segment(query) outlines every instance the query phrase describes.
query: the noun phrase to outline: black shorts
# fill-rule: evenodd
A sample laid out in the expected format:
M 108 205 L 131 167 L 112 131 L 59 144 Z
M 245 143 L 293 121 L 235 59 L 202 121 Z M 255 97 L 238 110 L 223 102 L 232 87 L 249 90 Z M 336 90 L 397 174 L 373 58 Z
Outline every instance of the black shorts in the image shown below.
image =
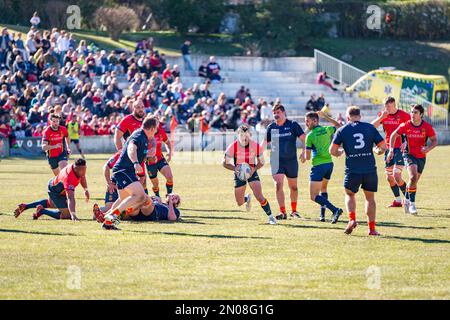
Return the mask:
M 311 169 L 310 177 L 310 181 L 319 182 L 323 181 L 323 179 L 330 180 L 333 171 L 333 167 L 334 167 L 333 163 L 324 163 L 326 164 L 322 164 L 314 166 Z
M 404 162 L 400 148 L 395 148 L 394 151 L 394 155 L 391 161 L 387 162 L 387 156 L 389 152 L 388 149 L 385 153 L 384 158 L 385 164 L 385 168 L 388 168 L 394 166 L 394 165 L 399 166 L 404 166 Z
M 117 186 L 118 190 L 120 190 L 124 189 L 133 183 L 139 181 L 135 173 L 130 171 L 124 170 L 120 170 L 122 171 L 113 172 L 112 174 L 111 181 Z
M 150 179 L 153 179 L 157 177 L 158 171 L 161 171 L 161 169 L 168 165 L 168 164 L 165 158 L 163 157 L 162 159 L 157 162 L 153 164 L 148 164 L 150 163 L 146 162 L 146 165 L 148 173 Z
M 270 163 L 272 175 L 280 174 L 284 174 L 288 178 L 297 178 L 298 176 L 298 169 L 299 167 L 297 158 L 292 158 L 294 159 L 271 159 Z
M 71 143 L 72 142 L 76 144 L 77 144 L 79 143 L 79 139 L 71 139 Z
M 344 181 L 344 187 L 349 190 L 350 190 L 354 193 L 358 193 L 360 187 L 365 190 L 371 192 L 377 192 L 378 185 L 378 181 L 377 172 L 367 173 L 362 174 L 354 173 L 349 173 L 345 174 Z
M 260 181 L 260 179 L 256 170 L 251 177 L 246 181 L 243 181 L 238 178 L 235 173 L 234 176 L 235 188 L 238 188 L 244 186 L 248 183 L 256 181 Z
M 426 158 L 418 158 L 412 155 L 408 154 L 403 154 L 404 163 L 405 163 L 407 167 L 412 165 L 416 165 L 418 173 L 422 174 L 423 171 L 426 163 Z
M 48 161 L 48 162 L 52 170 L 58 168 L 60 160 L 61 161 L 66 161 L 68 160 L 67 153 L 66 151 L 63 151 L 59 156 L 50 158 L 49 156 Z
M 52 189 L 52 185 L 53 179 L 51 179 L 48 184 L 48 195 L 50 200 L 52 201 L 56 208 L 61 209 L 63 209 L 68 208 L 68 204 L 66 195 L 63 195 L 59 192 L 54 192 Z

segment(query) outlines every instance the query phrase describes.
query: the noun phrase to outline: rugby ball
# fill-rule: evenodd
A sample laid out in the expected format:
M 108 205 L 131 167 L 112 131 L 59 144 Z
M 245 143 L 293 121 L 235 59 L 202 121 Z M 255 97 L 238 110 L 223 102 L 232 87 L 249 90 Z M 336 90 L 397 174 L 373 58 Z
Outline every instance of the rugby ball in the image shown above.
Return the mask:
M 246 163 L 243 163 L 237 166 L 236 174 L 238 178 L 242 181 L 246 181 L 250 178 L 251 174 L 251 169 L 250 165 Z

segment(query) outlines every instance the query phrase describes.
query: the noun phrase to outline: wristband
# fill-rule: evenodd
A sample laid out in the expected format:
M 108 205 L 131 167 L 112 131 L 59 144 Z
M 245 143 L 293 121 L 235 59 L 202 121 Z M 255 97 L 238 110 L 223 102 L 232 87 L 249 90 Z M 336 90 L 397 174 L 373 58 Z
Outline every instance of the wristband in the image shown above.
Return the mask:
M 136 161 L 132 163 L 134 164 L 132 165 L 139 164 L 139 163 L 140 162 Z

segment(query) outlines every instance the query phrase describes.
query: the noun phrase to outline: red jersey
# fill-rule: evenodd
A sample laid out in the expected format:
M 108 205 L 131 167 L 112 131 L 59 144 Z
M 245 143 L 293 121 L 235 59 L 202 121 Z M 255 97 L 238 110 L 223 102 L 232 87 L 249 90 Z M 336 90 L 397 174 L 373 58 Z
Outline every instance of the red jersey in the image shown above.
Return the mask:
M 398 109 L 396 113 L 392 114 L 389 114 L 386 118 L 381 121 L 382 126 L 383 124 L 383 129 L 385 133 L 385 140 L 387 148 L 390 148 L 390 138 L 393 132 L 398 128 L 400 124 L 404 123 L 410 120 L 410 115 L 406 112 L 402 110 Z M 401 139 L 397 139 L 395 142 L 394 148 L 400 148 L 402 143 Z M 379 116 L 382 114 L 380 113 L 377 115 Z
M 435 137 L 436 133 L 431 125 L 425 121 L 422 120 L 422 122 L 419 126 L 415 126 L 411 121 L 401 124 L 397 132 L 399 135 L 403 135 L 406 139 L 407 145 L 407 153 L 417 158 L 425 158 L 426 154 L 422 153 L 421 148 L 425 146 L 428 138 Z
M 240 144 L 238 140 L 236 140 L 231 144 L 230 144 L 226 150 L 225 154 L 229 157 L 234 159 L 234 164 L 235 166 L 239 165 L 243 163 L 248 163 L 252 167 L 256 167 L 256 158 L 262 155 L 263 151 L 259 144 L 255 140 L 250 140 L 249 144 L 244 147 Z
M 139 120 L 135 118 L 132 114 L 131 114 L 124 117 L 117 126 L 117 128 L 121 130 L 124 134 L 123 136 L 125 140 L 136 130 L 140 128 L 142 125 L 143 120 Z
M 65 149 L 65 145 L 64 138 L 68 136 L 68 132 L 66 128 L 60 125 L 56 131 L 50 126 L 43 131 L 42 137 L 43 141 L 47 141 L 51 146 L 59 144 L 61 144 L 61 147 L 49 150 L 48 153 L 48 157 L 51 158 L 57 157 L 63 153 Z
M 83 134 L 83 136 L 91 136 L 95 135 L 95 133 L 93 129 L 87 124 L 83 125 L 81 125 L 80 129 Z
M 148 163 L 153 164 L 159 161 L 163 158 L 162 149 L 162 144 L 167 142 L 168 141 L 168 137 L 161 125 L 160 125 L 154 137 L 155 138 L 156 146 L 155 157 L 156 155 L 156 162 L 150 161 Z M 150 151 L 153 146 L 153 144 L 149 143 L 149 149 Z
M 74 191 L 77 186 L 79 185 L 81 177 L 77 176 L 74 170 L 74 164 L 67 166 L 61 170 L 59 174 L 55 177 L 51 179 L 50 187 L 50 191 L 64 195 L 66 194 L 66 191 Z

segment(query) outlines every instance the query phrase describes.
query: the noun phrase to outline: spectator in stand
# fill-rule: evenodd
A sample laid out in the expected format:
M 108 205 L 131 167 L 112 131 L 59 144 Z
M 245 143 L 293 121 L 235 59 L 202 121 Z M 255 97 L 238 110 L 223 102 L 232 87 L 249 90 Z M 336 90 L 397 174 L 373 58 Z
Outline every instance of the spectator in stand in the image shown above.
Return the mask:
M 12 46 L 12 42 L 9 34 L 7 28 L 3 28 L 0 37 L 0 69 L 3 69 L 5 64 L 6 64 L 6 60 L 8 52 L 11 50 Z
M 187 40 L 186 39 L 181 47 L 181 51 L 184 63 L 185 70 L 190 71 L 194 71 L 192 64 L 190 53 L 190 51 L 191 41 Z
M 318 110 L 321 110 L 325 105 L 326 104 L 324 95 L 322 92 L 317 100 L 317 106 Z
M 220 75 L 220 70 L 221 70 L 220 66 L 216 61 L 216 60 L 215 56 L 211 56 L 209 59 L 209 62 L 207 66 L 207 75 L 210 80 L 216 82 L 220 82 L 222 79 Z
M 330 88 L 335 91 L 337 90 L 331 83 L 326 80 L 328 77 L 327 78 L 327 74 L 325 71 L 323 72 L 318 73 L 316 81 L 319 84 L 324 85 Z
M 37 12 L 34 12 L 32 18 L 31 17 L 30 22 L 32 26 L 37 28 L 39 25 L 41 21 L 40 17 L 39 17 Z
M 309 100 L 307 101 L 305 109 L 308 111 L 317 111 L 321 109 L 317 107 L 319 106 L 318 105 L 317 100 L 315 94 L 312 94 Z
M 198 76 L 204 78 L 208 78 L 208 66 L 207 61 L 203 61 L 198 70 Z

